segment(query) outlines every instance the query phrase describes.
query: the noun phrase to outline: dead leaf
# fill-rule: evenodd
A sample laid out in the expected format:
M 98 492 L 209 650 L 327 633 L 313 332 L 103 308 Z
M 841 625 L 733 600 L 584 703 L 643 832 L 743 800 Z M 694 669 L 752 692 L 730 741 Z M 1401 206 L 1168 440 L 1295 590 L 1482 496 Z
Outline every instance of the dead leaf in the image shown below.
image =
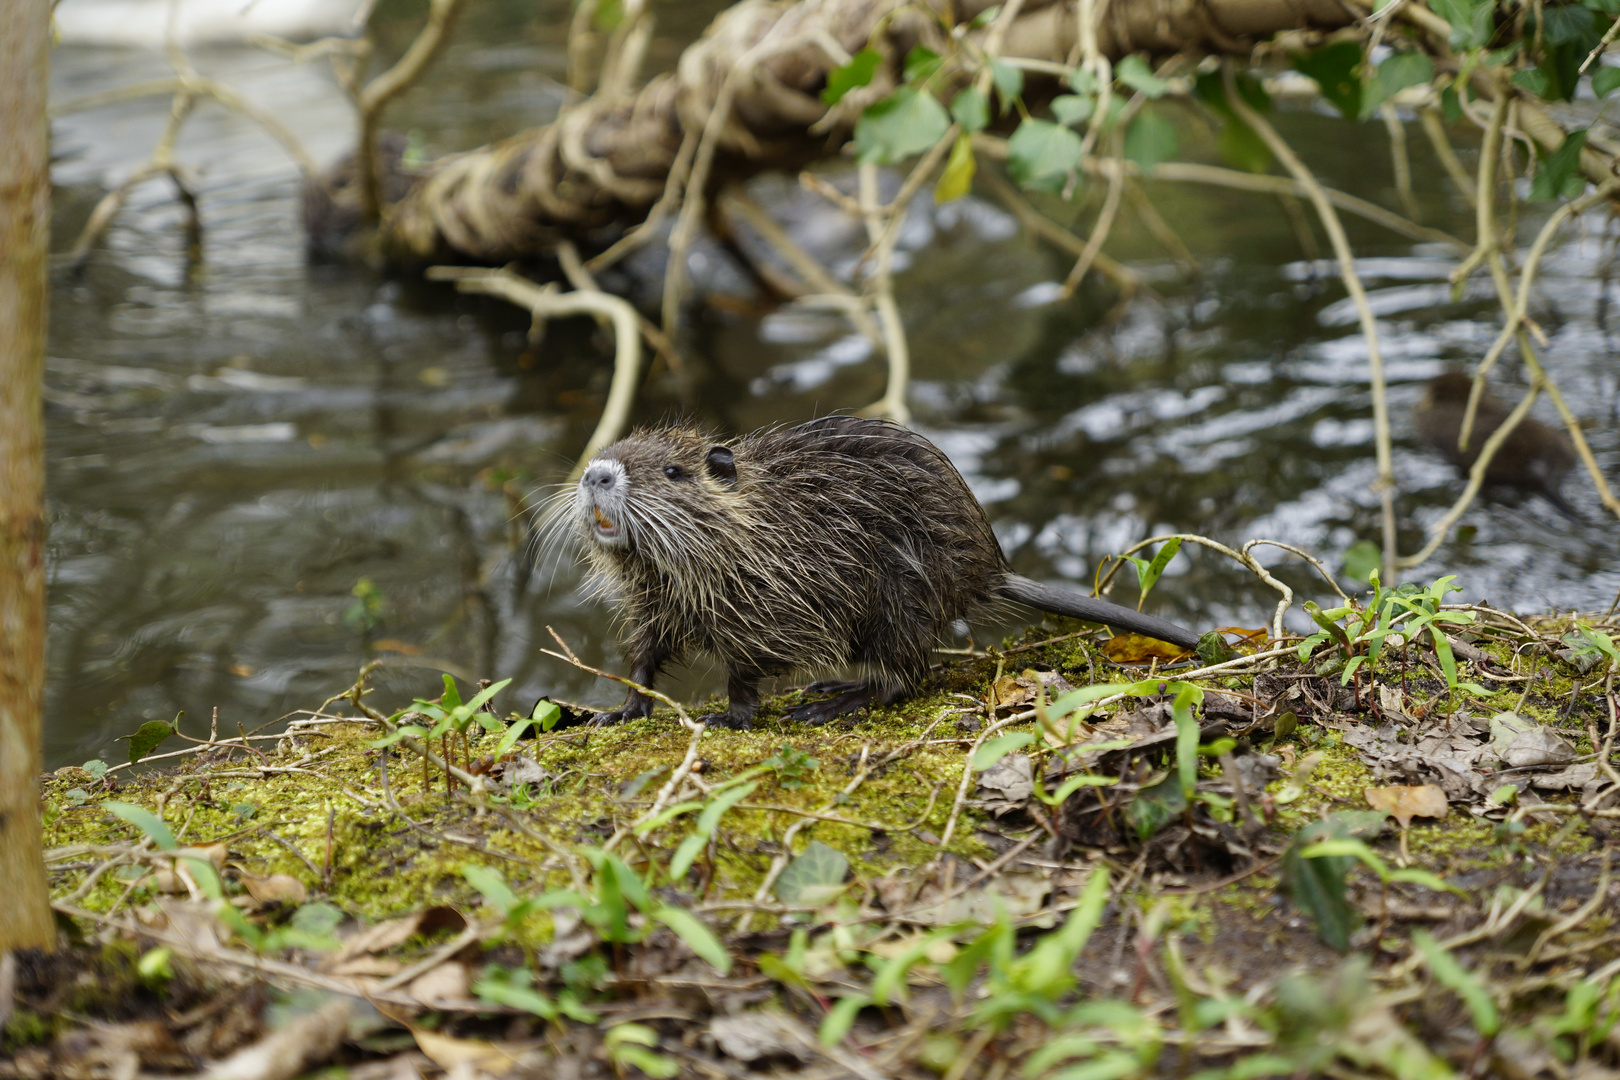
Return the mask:
M 504 1075 L 519 1065 L 519 1057 L 510 1050 L 488 1040 L 455 1038 L 412 1026 L 411 1032 L 422 1052 L 443 1068 L 449 1069 L 459 1066 L 471 1067 L 498 1076 Z
M 439 905 L 393 920 L 360 930 L 347 938 L 340 949 L 328 957 L 322 965 L 322 970 L 331 970 L 358 956 L 379 952 L 398 946 L 419 933 L 424 935 L 440 931 L 460 932 L 466 929 L 466 919 L 455 908 Z
M 1033 794 L 1033 777 L 1029 756 L 1025 754 L 1010 754 L 979 775 L 978 788 L 985 796 L 982 801 L 984 809 L 997 816 L 1022 808 Z
M 297 906 L 305 903 L 308 896 L 306 887 L 298 879 L 286 874 L 274 874 L 263 877 L 240 871 L 238 875 L 250 896 L 261 905 L 278 903 Z
M 792 1026 L 782 1017 L 773 1012 L 755 1011 L 715 1017 L 710 1024 L 710 1032 L 718 1048 L 729 1057 L 747 1063 L 773 1057 L 791 1056 L 803 1061 L 809 1060 L 809 1051 L 793 1034 Z
M 1374 809 L 1387 812 L 1397 819 L 1402 828 L 1408 827 L 1413 817 L 1444 818 L 1448 812 L 1448 802 L 1445 791 L 1440 787 L 1430 784 L 1409 786 L 1368 787 L 1364 792 L 1367 803 Z
M 894 959 L 921 941 L 926 936 L 921 933 L 915 933 L 887 939 L 866 945 L 865 950 L 884 959 Z M 954 943 L 947 940 L 938 940 L 928 946 L 923 955 L 927 961 L 936 965 L 948 963 L 956 956 L 958 950 Z
M 1153 659 L 1173 661 L 1189 654 L 1189 650 L 1156 639 L 1135 634 L 1121 634 L 1110 639 L 1099 646 L 1102 653 L 1116 663 L 1146 663 Z
M 439 1000 L 455 1000 L 468 998 L 471 994 L 471 981 L 467 965 L 452 961 L 433 968 L 411 981 L 405 988 L 410 995 L 424 1002 Z

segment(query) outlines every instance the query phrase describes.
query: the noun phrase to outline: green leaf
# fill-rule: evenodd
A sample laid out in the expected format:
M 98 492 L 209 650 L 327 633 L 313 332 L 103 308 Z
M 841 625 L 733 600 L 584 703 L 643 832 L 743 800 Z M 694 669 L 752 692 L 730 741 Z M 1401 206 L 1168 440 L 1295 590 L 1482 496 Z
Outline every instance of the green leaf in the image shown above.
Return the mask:
M 990 64 L 992 82 L 999 96 L 1001 105 L 1001 112 L 1004 116 L 1011 108 L 1013 100 L 1020 96 L 1024 83 L 1024 74 L 1020 68 L 999 59 L 991 59 Z
M 597 0 L 592 10 L 592 24 L 599 33 L 610 33 L 619 26 L 624 17 L 624 5 L 622 0 Z
M 1031 118 L 1024 120 L 1008 141 L 1008 168 L 1015 182 L 1027 187 L 1049 185 L 1053 180 L 1060 184 L 1080 162 L 1083 150 L 1082 140 L 1075 132 L 1059 124 Z
M 842 885 L 849 868 L 848 860 L 842 853 L 818 841 L 813 841 L 786 866 L 774 885 L 775 894 L 786 903 L 816 903 L 821 899 L 818 894 Z
M 1175 127 L 1157 111 L 1143 110 L 1132 123 L 1125 136 L 1123 151 L 1125 157 L 1134 162 L 1140 167 L 1144 175 L 1149 175 L 1156 164 L 1173 159 L 1179 151 L 1179 139 Z
M 99 779 L 105 775 L 108 770 L 108 766 L 106 762 L 98 758 L 87 760 L 80 767 L 94 778 Z
M 821 1025 L 818 1035 L 820 1043 L 829 1049 L 837 1046 L 844 1040 L 861 1010 L 872 1002 L 869 997 L 862 996 L 850 996 L 839 999 L 828 1012 Z
M 510 911 L 519 905 L 519 899 L 507 884 L 500 872 L 492 868 L 468 863 L 461 868 L 462 876 L 483 896 L 486 901 L 504 917 Z
M 671 882 L 678 882 L 685 878 L 694 862 L 707 846 L 711 837 L 703 834 L 694 834 L 683 839 L 671 861 L 669 875 Z
M 156 847 L 162 850 L 173 850 L 179 847 L 171 829 L 155 814 L 141 806 L 119 801 L 109 801 L 101 804 L 106 811 L 134 826 L 151 839 Z
M 1312 917 L 1323 941 L 1337 951 L 1346 952 L 1357 917 L 1345 896 L 1346 880 L 1352 861 L 1348 855 L 1322 855 L 1307 857 L 1304 853 L 1320 841 L 1349 834 L 1344 823 L 1330 819 L 1309 824 L 1297 832 L 1284 855 L 1281 868 L 1282 886 L 1289 894 L 1295 905 Z
M 989 122 L 989 103 L 986 95 L 975 86 L 969 86 L 960 91 L 952 100 L 950 111 L 952 118 L 960 125 L 964 132 L 971 134 L 977 133 L 985 129 Z
M 1368 540 L 1358 540 L 1346 549 L 1342 557 L 1342 573 L 1347 577 L 1364 582 L 1368 581 L 1381 564 L 1382 556 L 1381 550 L 1377 544 Z
M 1494 0 L 1430 0 L 1429 8 L 1448 22 L 1451 28 L 1450 43 L 1454 49 L 1477 49 L 1487 45 L 1494 33 Z
M 401 726 L 394 731 L 377 739 L 367 741 L 368 746 L 374 748 L 380 748 L 389 746 L 407 737 L 424 738 L 428 736 L 428 730 L 418 725 L 408 724 Z
M 872 981 L 870 989 L 872 1002 L 880 1006 L 888 1005 L 893 998 L 903 999 L 906 973 L 925 957 L 926 953 L 938 942 L 949 938 L 954 931 L 948 928 L 934 931 L 916 938 L 903 950 L 884 964 L 877 972 Z
M 462 703 L 457 686 L 452 676 L 448 674 L 442 674 L 444 689 L 440 702 L 441 706 L 449 711 L 460 707 Z
M 1088 95 L 1065 94 L 1054 98 L 1050 104 L 1052 112 L 1057 121 L 1064 126 L 1074 127 L 1087 122 L 1095 110 L 1095 100 Z
M 749 796 L 758 787 L 758 782 L 754 781 L 725 791 L 713 798 L 705 807 L 700 816 L 697 831 L 705 836 L 712 836 L 721 817 L 738 803 Z
M 129 763 L 133 764 L 144 758 L 175 732 L 176 728 L 172 723 L 154 720 L 143 723 L 130 739 L 128 755 Z
M 1139 790 L 1126 809 L 1126 820 L 1141 840 L 1145 840 L 1167 824 L 1184 813 L 1188 803 L 1178 778 L 1167 778 L 1161 782 Z
M 709 928 L 694 915 L 684 909 L 663 905 L 652 912 L 651 917 L 669 927 L 697 955 L 706 961 L 722 975 L 728 973 L 731 967 L 731 958 L 724 947 Z
M 1620 86 L 1620 67 L 1599 66 L 1592 74 L 1591 84 L 1594 95 L 1601 98 Z
M 1587 131 L 1583 129 L 1568 133 L 1559 148 L 1549 153 L 1544 153 L 1538 148 L 1539 166 L 1528 197 L 1532 202 L 1544 202 L 1559 198 L 1576 198 L 1585 190 L 1586 180 L 1580 169 L 1580 157 L 1586 141 Z
M 1545 71 L 1538 69 L 1525 69 L 1514 73 L 1509 79 L 1512 83 L 1528 90 L 1533 94 L 1546 100 L 1556 95 L 1549 94 L 1549 87 L 1550 81 Z
M 1436 979 L 1461 997 L 1471 1012 L 1476 1030 L 1488 1039 L 1499 1030 L 1499 1019 L 1493 1000 L 1488 993 L 1429 932 L 1419 929 L 1413 932 L 1412 940 Z
M 1035 735 L 1028 732 L 1020 732 L 993 738 L 980 745 L 973 758 L 973 770 L 982 772 L 992 767 L 1004 757 L 1013 752 L 1035 742 Z
M 1546 45 L 1553 48 L 1578 43 L 1593 31 L 1593 13 L 1577 3 L 1559 7 L 1545 6 L 1540 9 L 1543 20 L 1543 38 Z M 1590 48 L 1582 48 L 1583 57 Z
M 704 803 L 696 801 L 688 801 L 675 804 L 666 808 L 653 817 L 635 826 L 635 833 L 639 836 L 644 836 L 668 823 L 676 817 L 703 808 Z
M 1062 928 L 1041 938 L 1033 947 L 1010 966 L 1008 981 L 1019 990 L 1055 1001 L 1075 983 L 1074 965 L 1088 940 L 1100 922 L 1109 897 L 1109 873 L 1100 864 L 1091 873 L 1075 908 Z
M 908 53 L 904 61 L 903 78 L 906 83 L 919 83 L 925 81 L 938 71 L 943 62 L 940 55 L 925 46 L 919 45 L 913 47 Z
M 976 163 L 972 148 L 971 136 L 964 132 L 957 136 L 946 165 L 935 188 L 934 197 L 936 205 L 941 205 L 962 197 L 970 193 L 976 170 Z
M 1169 90 L 1169 83 L 1155 75 L 1147 61 L 1141 55 L 1133 54 L 1122 58 L 1113 70 L 1117 79 L 1125 85 L 1152 99 L 1160 98 Z
M 1415 85 L 1426 85 L 1432 80 L 1434 72 L 1432 60 L 1427 54 L 1415 51 L 1393 53 L 1378 66 L 1375 79 L 1367 89 L 1362 105 L 1362 117 L 1368 116 L 1382 103 L 1392 98 L 1402 90 Z
M 944 108 L 931 93 L 904 85 L 887 97 L 865 109 L 856 124 L 855 135 L 858 162 L 862 164 L 895 164 L 930 148 L 942 138 L 950 126 L 950 120 Z
M 1180 784 L 1184 798 L 1190 801 L 1196 789 L 1198 762 L 1198 746 L 1200 735 L 1200 726 L 1192 714 L 1191 706 L 1201 699 L 1201 690 L 1190 684 L 1185 684 L 1172 704 L 1172 712 L 1177 731 L 1176 744 L 1176 755 Z
M 1293 58 L 1295 68 L 1317 82 L 1323 97 L 1345 118 L 1356 119 L 1362 115 L 1363 88 L 1361 78 L 1362 51 L 1360 45 L 1353 41 L 1341 41 L 1309 54 L 1296 54 Z
M 1173 537 L 1160 547 L 1150 563 L 1144 565 L 1135 560 L 1138 579 L 1139 592 L 1144 597 L 1149 593 L 1165 569 L 1178 552 L 1181 545 L 1181 537 Z
M 829 73 L 826 86 L 821 95 L 823 102 L 829 105 L 836 105 L 850 90 L 869 85 L 883 56 L 873 48 L 866 48 L 855 54 L 849 63 Z

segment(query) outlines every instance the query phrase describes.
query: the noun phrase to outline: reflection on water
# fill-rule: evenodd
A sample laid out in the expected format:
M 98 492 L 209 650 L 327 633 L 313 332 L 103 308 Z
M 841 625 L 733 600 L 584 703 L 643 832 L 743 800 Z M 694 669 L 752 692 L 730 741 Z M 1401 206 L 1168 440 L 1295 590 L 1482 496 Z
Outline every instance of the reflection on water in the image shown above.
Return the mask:
M 514 679 L 514 707 L 545 693 L 605 704 L 615 692 L 540 654 L 552 625 L 587 657 L 615 666 L 613 627 L 561 551 L 530 551 L 522 503 L 561 474 L 593 424 L 607 387 L 607 341 L 586 321 L 556 324 L 533 346 L 518 312 L 351 267 L 307 266 L 295 227 L 296 172 L 273 144 L 240 117 L 202 106 L 178 148 L 202 193 L 203 259 L 187 266 L 182 212 L 160 183 L 139 188 L 84 275 L 57 277 L 47 380 L 52 529 L 48 765 L 84 760 L 145 720 L 175 714 L 252 727 L 341 690 L 367 655 L 384 657 L 383 700 L 431 691 L 439 672 Z M 1261 535 L 1312 548 L 1328 558 L 1377 529 L 1364 345 L 1328 263 L 1308 263 L 1277 204 L 1251 195 L 1157 184 L 1150 193 L 1204 266 L 1190 281 L 1127 215 L 1113 245 L 1153 286 L 1107 321 L 1104 289 L 1053 304 L 1068 261 L 1035 244 L 1002 207 L 978 200 L 915 208 L 902 234 L 898 289 L 914 353 L 916 422 L 965 472 L 1020 572 L 1089 583 L 1100 558 L 1156 531 L 1194 530 L 1233 543 Z M 731 431 L 863 405 L 880 395 L 884 374 L 870 344 L 836 313 L 773 305 L 736 253 L 769 258 L 747 232 L 694 250 L 692 270 L 708 297 L 694 313 L 686 382 L 654 372 L 639 412 L 646 421 L 685 414 Z M 561 13 L 512 4 L 469 24 L 429 84 L 408 96 L 395 120 L 437 153 L 475 144 L 551 116 L 562 99 Z M 1416 575 L 1457 572 L 1473 597 L 1529 608 L 1606 606 L 1620 582 L 1610 523 L 1578 476 L 1565 489 L 1587 521 L 1571 525 L 1537 500 L 1472 509 L 1469 536 Z M 1456 253 L 1348 221 L 1383 337 L 1397 419 L 1406 415 L 1433 374 L 1483 355 L 1498 331 L 1492 298 L 1478 284 L 1453 301 L 1446 279 Z M 1545 359 L 1607 467 L 1617 458 L 1605 219 L 1596 217 L 1545 261 L 1537 320 L 1549 339 Z M 57 250 L 65 250 L 101 191 L 144 160 L 168 112 L 156 97 L 57 120 Z M 243 49 L 197 50 L 195 62 L 277 111 L 324 161 L 347 146 L 350 114 L 328 75 Z M 1175 561 L 1155 596 L 1156 610 L 1196 625 L 1261 625 L 1273 601 L 1248 577 L 1194 552 Z M 1322 175 L 1352 193 L 1393 205 L 1379 129 L 1288 115 L 1284 125 Z M 848 273 L 863 248 L 862 230 L 785 177 L 762 176 L 749 192 L 837 272 Z M 1461 488 L 1448 467 L 1404 438 L 1395 455 L 1406 551 Z M 63 47 L 53 65 L 58 100 L 164 73 L 152 53 Z M 1413 138 L 1425 223 L 1466 237 L 1470 218 Z M 612 283 L 636 297 L 656 296 L 660 250 L 651 247 Z M 703 21 L 687 12 L 656 53 L 667 61 Z M 1277 572 L 1310 596 L 1321 586 L 1279 557 Z M 688 694 L 718 687 L 701 669 L 674 685 Z M 404 17 L 385 26 L 384 42 L 402 42 Z M 1182 142 L 1198 155 L 1203 135 L 1189 125 Z

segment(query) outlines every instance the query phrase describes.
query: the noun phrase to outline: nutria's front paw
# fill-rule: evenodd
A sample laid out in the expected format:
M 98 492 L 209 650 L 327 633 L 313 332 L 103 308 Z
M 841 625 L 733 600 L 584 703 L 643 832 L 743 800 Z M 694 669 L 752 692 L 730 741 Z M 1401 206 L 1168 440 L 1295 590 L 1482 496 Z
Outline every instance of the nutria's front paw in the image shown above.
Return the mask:
M 751 719 L 747 718 L 735 718 L 727 713 L 716 713 L 698 717 L 696 722 L 704 724 L 711 728 L 745 731 L 752 730 L 753 726 Z

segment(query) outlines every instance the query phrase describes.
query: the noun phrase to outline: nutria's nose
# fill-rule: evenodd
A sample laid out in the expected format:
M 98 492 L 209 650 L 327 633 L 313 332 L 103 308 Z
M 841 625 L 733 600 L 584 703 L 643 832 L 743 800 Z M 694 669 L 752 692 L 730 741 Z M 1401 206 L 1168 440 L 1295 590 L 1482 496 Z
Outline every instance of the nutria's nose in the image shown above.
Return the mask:
M 597 464 L 588 468 L 584 474 L 581 482 L 584 486 L 605 491 L 611 490 L 615 483 L 615 472 L 605 464 Z

